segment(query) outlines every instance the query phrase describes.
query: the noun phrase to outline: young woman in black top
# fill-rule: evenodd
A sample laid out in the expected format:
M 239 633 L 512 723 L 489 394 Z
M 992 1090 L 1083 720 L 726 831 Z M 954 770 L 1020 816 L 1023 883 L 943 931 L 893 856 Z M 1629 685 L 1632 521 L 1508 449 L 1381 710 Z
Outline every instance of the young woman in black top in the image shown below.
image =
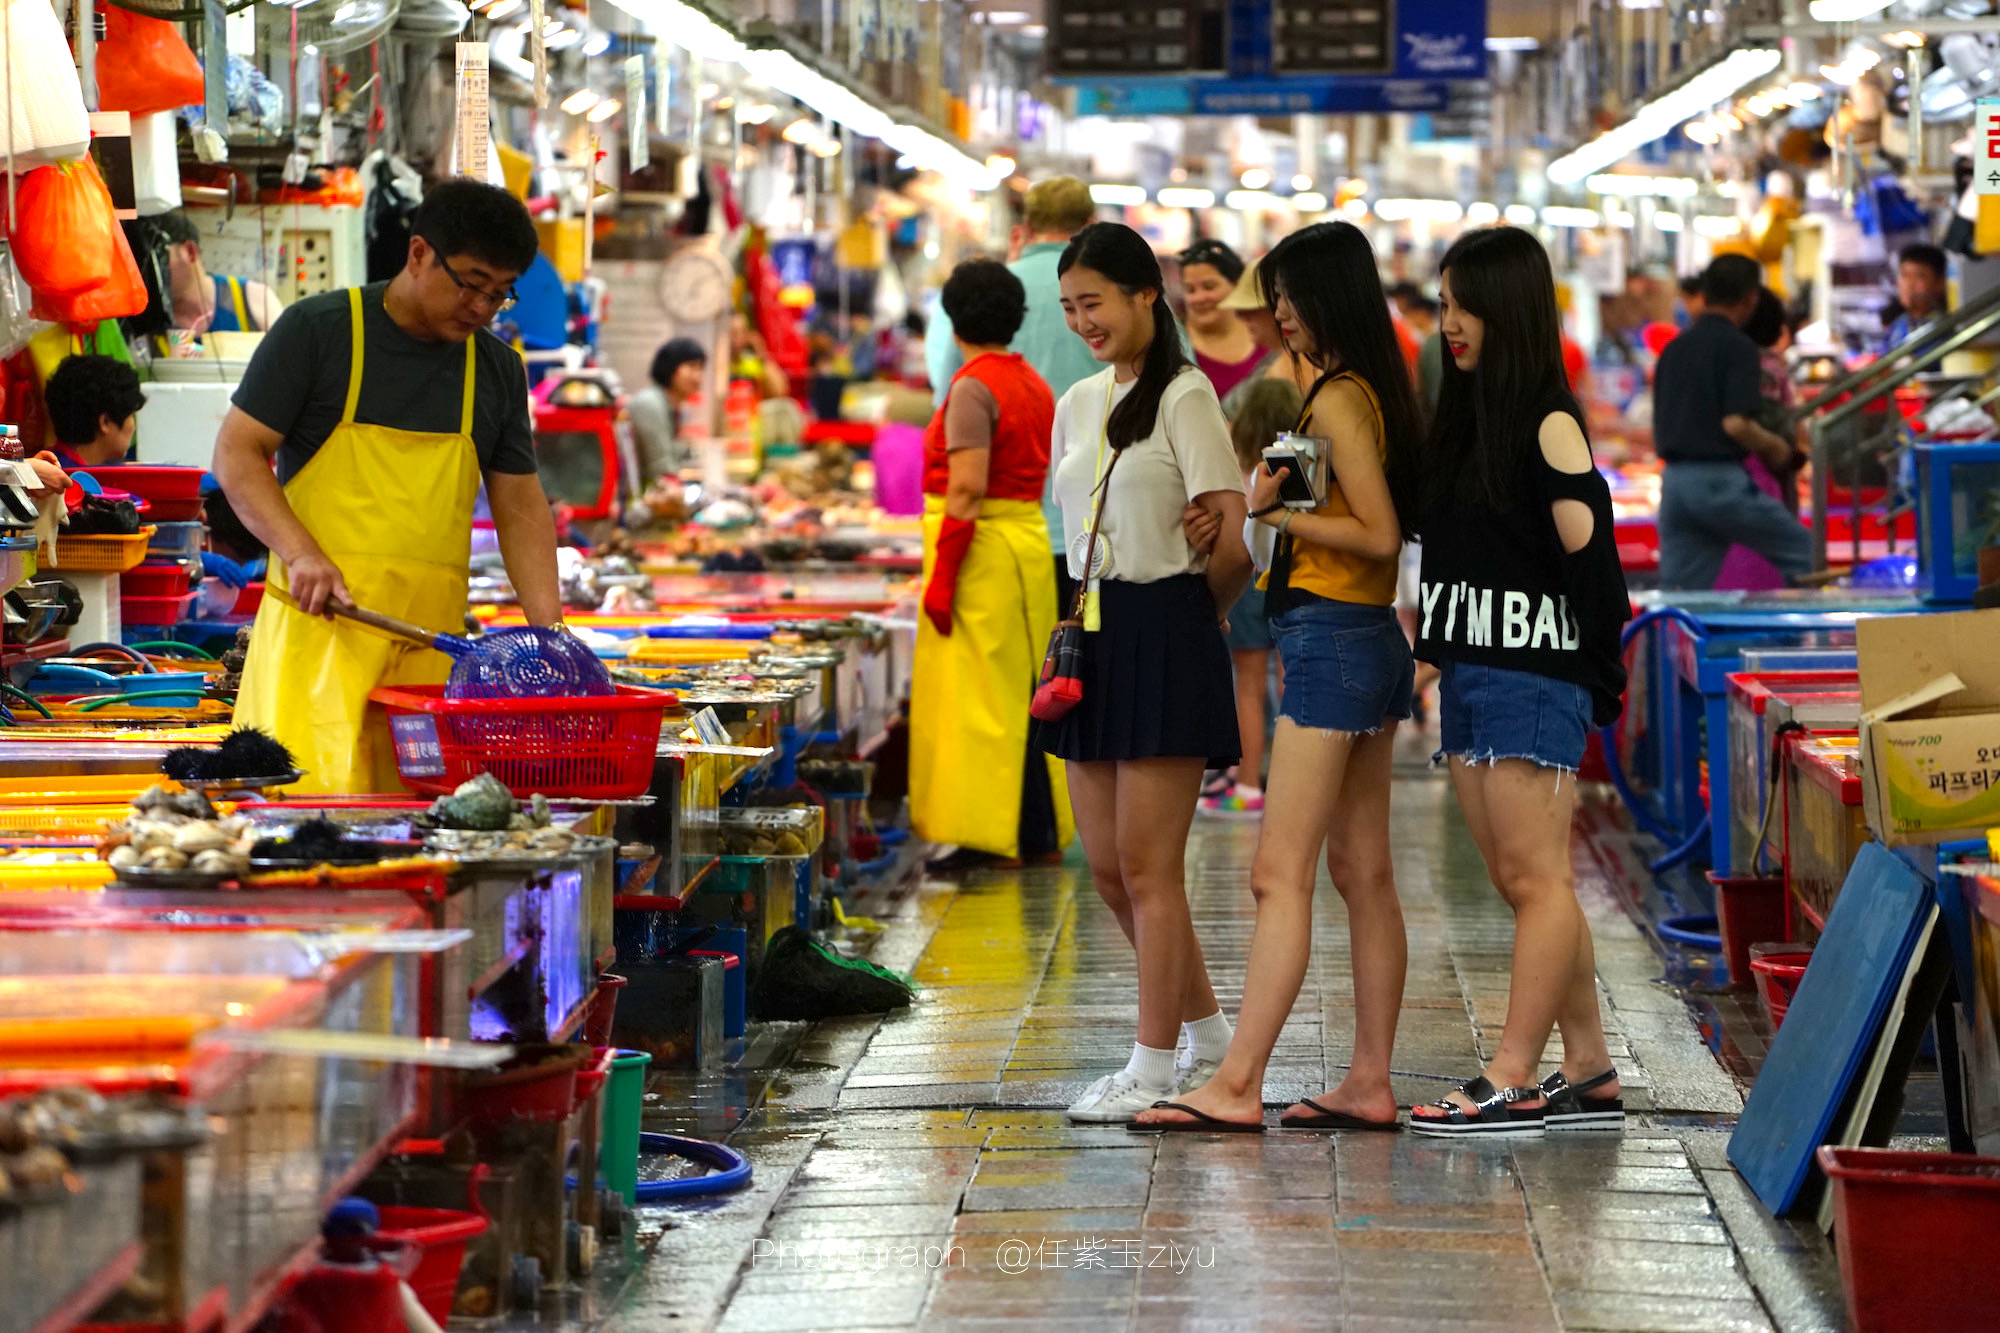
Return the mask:
M 1442 326 L 1447 352 L 1439 407 L 1422 473 L 1429 485 L 1419 526 L 1424 547 L 1417 655 L 1441 666 L 1440 760 L 1448 757 L 1459 802 L 1494 883 L 1517 917 L 1508 1011 L 1501 1041 L 1485 1071 L 1433 1106 L 1413 1108 L 1412 1129 L 1426 1134 L 1540 1134 L 1549 1129 L 1621 1129 L 1624 1109 L 1601 1027 L 1591 937 L 1575 893 L 1569 849 L 1575 782 L 1589 730 L 1617 718 L 1624 685 L 1618 635 L 1631 611 L 1616 553 L 1608 486 L 1594 469 L 1581 411 L 1566 385 L 1551 267 L 1539 242 L 1522 230 L 1502 226 L 1466 233 L 1441 263 Z M 1539 1085 L 1535 1078 L 1553 1026 L 1562 1029 L 1564 1065 Z

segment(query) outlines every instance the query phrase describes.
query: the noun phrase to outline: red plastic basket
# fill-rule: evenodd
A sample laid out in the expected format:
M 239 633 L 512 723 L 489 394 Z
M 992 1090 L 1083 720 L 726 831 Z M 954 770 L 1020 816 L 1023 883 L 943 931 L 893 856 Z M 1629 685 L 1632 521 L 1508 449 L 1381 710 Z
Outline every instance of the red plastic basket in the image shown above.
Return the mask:
M 151 506 L 148 517 L 156 522 L 196 521 L 203 517 L 203 506 L 200 485 L 204 470 L 198 467 L 173 465 L 124 464 L 90 471 L 102 483 L 108 480 L 127 491 L 147 499 Z
M 193 604 L 200 594 L 190 592 L 182 595 L 161 597 L 149 596 L 121 596 L 120 611 L 121 621 L 125 626 L 146 627 L 161 627 L 179 624 L 191 617 Z
M 1750 957 L 1749 966 L 1756 977 L 1759 993 L 1769 1015 L 1774 1032 L 1781 1026 L 1793 997 L 1810 961 L 1810 952 L 1785 952 Z
M 1822 1146 L 1817 1161 L 1832 1183 L 1837 1251 L 1851 1327 L 1863 1333 L 1926 1333 L 2000 1327 L 2000 1284 L 1993 1283 L 1987 1261 L 1991 1238 L 2000 1228 L 2000 1159 L 1968 1155 Z
M 449 1319 L 468 1242 L 485 1233 L 489 1224 L 483 1216 L 455 1210 L 383 1205 L 378 1207 L 380 1222 L 376 1235 L 383 1240 L 397 1241 L 416 1247 L 422 1254 L 406 1280 L 429 1316 L 441 1326 Z
M 614 696 L 511 699 L 446 699 L 443 685 L 379 687 L 369 697 L 386 708 L 395 737 L 398 768 L 404 783 L 415 791 L 441 795 L 486 771 L 515 794 L 604 800 L 643 796 L 651 785 L 664 711 L 679 704 L 672 693 L 622 685 Z
M 157 599 L 172 599 L 181 597 L 190 591 L 190 576 L 188 566 L 175 562 L 152 562 L 148 561 L 124 572 L 120 577 L 119 590 L 122 598 Z

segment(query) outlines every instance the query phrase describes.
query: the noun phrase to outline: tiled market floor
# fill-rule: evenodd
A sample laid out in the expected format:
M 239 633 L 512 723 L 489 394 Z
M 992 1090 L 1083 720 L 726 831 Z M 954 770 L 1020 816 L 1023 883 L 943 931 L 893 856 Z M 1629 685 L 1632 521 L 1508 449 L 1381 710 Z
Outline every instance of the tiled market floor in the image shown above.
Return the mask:
M 1072 1128 L 1059 1111 L 1088 1081 L 1124 1061 L 1135 1020 L 1132 954 L 1076 867 L 922 887 L 897 906 L 872 956 L 916 975 L 923 1002 L 903 1014 L 766 1033 L 763 1072 L 657 1082 L 653 1126 L 730 1139 L 756 1163 L 751 1188 L 713 1202 L 647 1211 L 635 1263 L 600 1277 L 581 1312 L 583 1325 L 626 1333 L 665 1328 L 1195 1328 L 1797 1330 L 1841 1327 L 1838 1279 L 1826 1244 L 1808 1228 L 1768 1220 L 1723 1159 L 1741 1091 L 1705 1045 L 1683 996 L 1662 981 L 1663 965 L 1595 864 L 1579 863 L 1615 1051 L 1637 1116 L 1624 1138 L 1470 1145 L 1391 1135 L 1136 1138 L 1120 1128 Z M 1410 977 L 1396 1053 L 1398 1098 L 1427 1101 L 1475 1069 L 1503 1022 L 1511 919 L 1487 883 L 1445 783 L 1412 766 L 1395 789 L 1397 869 L 1410 935 Z M 1350 1035 L 1346 939 L 1339 897 L 1326 889 L 1316 901 L 1314 966 L 1266 1085 L 1267 1102 L 1282 1103 L 1337 1082 Z M 1224 1008 L 1235 1011 L 1253 916 L 1245 880 L 1256 826 L 1202 824 L 1191 848 L 1189 893 Z

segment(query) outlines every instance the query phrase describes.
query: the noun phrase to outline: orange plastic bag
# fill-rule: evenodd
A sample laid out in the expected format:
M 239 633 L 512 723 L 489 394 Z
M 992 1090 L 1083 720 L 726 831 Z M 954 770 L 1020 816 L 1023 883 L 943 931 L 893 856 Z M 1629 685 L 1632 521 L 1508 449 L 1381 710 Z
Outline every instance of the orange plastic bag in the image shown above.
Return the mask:
M 196 57 L 176 27 L 169 22 L 133 13 L 114 4 L 105 6 L 106 34 L 97 49 L 97 73 L 101 110 L 124 111 L 138 115 L 170 110 L 204 101 L 205 92 L 202 72 Z
M 111 237 L 120 231 L 109 194 L 91 161 L 87 158 L 77 162 L 38 167 L 20 180 L 17 190 L 15 211 L 8 229 L 8 240 L 19 272 L 39 298 L 74 296 L 102 285 L 111 277 L 113 253 Z
M 93 160 L 87 157 L 73 164 L 64 164 L 63 169 L 79 174 L 100 199 L 105 215 L 112 219 L 109 227 L 108 276 L 100 284 L 70 295 L 45 294 L 38 290 L 32 313 L 38 318 L 73 327 L 93 327 L 102 320 L 142 314 L 150 302 L 143 276 L 121 226 L 117 224 L 108 190 Z

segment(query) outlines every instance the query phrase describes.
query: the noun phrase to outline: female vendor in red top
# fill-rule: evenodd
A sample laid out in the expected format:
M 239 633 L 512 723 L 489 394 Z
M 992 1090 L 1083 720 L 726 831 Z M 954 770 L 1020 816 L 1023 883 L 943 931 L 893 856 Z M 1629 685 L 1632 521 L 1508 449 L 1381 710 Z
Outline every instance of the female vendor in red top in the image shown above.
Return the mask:
M 957 266 L 941 291 L 963 361 L 925 439 L 924 593 L 913 669 L 910 724 L 910 786 L 913 826 L 920 837 L 955 851 L 935 868 L 949 870 L 1058 854 L 1072 833 L 1062 764 L 1029 747 L 1029 708 L 1042 653 L 1059 615 L 1042 505 L 1055 403 L 1047 386 L 1022 357 L 1007 350 L 1026 313 L 1026 293 L 1020 280 L 1001 263 L 976 259 Z

